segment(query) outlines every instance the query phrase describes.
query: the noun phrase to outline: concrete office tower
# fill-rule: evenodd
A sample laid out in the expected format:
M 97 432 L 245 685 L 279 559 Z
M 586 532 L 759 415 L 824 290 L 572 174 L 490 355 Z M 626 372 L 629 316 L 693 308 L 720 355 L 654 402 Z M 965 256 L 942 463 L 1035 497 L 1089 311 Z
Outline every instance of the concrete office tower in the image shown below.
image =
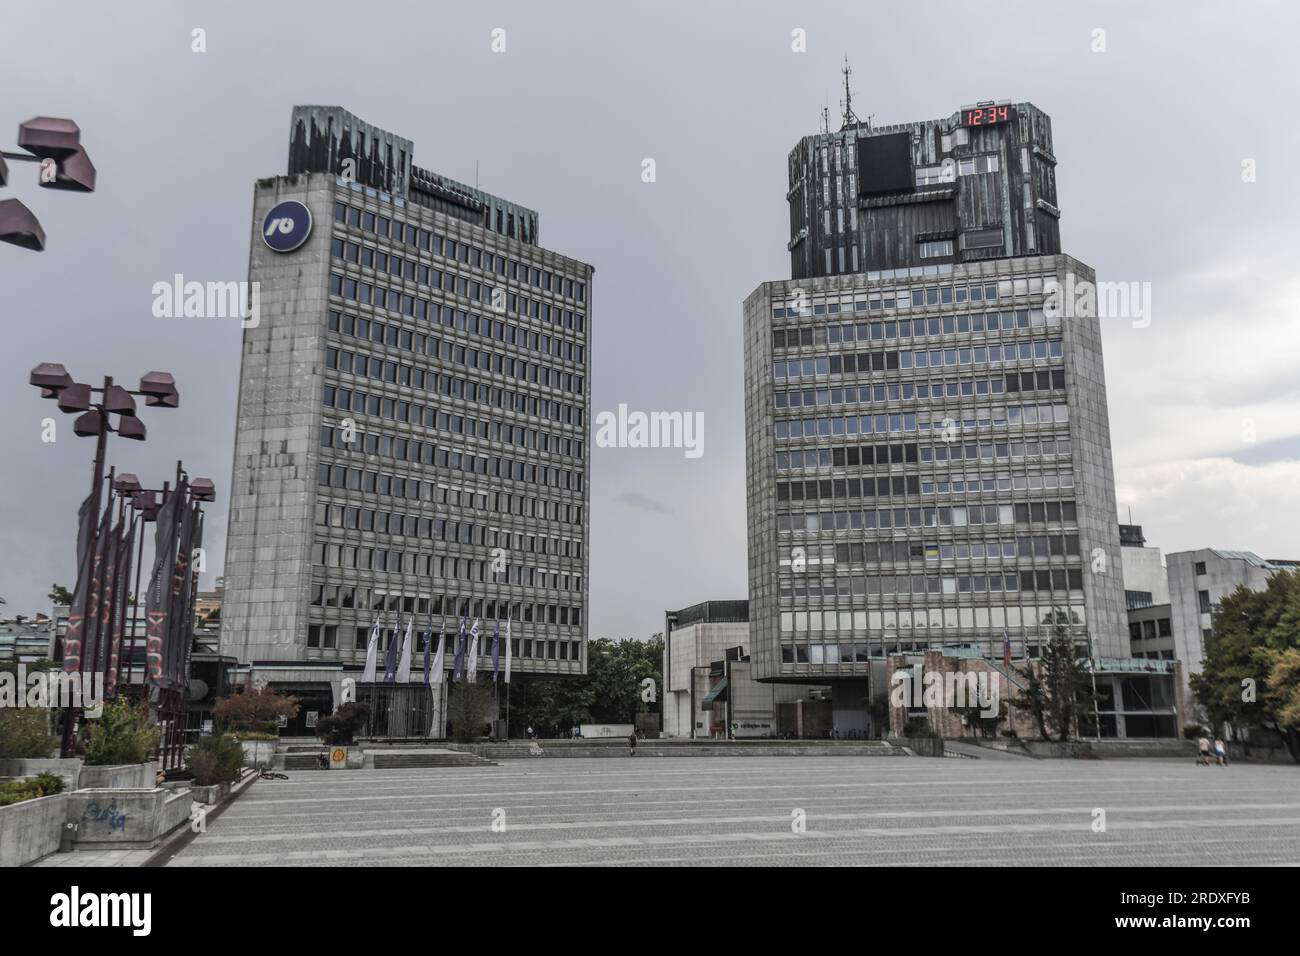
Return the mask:
M 1099 322 L 1092 308 L 1075 308 L 1075 290 L 1093 281 L 1092 269 L 1059 251 L 1050 120 L 1030 104 L 993 104 L 961 110 L 946 119 L 874 129 L 846 118 L 846 130 L 803 140 L 791 156 L 792 280 L 763 283 L 744 302 L 750 617 L 755 672 L 759 679 L 831 683 L 838 731 L 862 728 L 870 662 L 893 652 L 948 647 L 1000 659 L 1005 631 L 1016 659 L 1037 653 L 1059 623 L 1098 656 L 1128 657 L 1128 643 Z
M 355 675 L 364 662 L 367 633 L 377 617 L 390 628 L 413 617 L 417 636 L 432 618 L 434 632 L 454 634 L 459 616 L 484 619 L 479 675 L 488 669 L 494 620 L 512 618 L 514 675 L 584 673 L 587 629 L 589 352 L 593 268 L 539 246 L 537 213 L 412 164 L 412 142 L 362 122 L 338 107 L 296 107 L 293 113 L 288 175 L 259 180 L 254 188 L 249 278 L 258 290 L 260 316 L 244 333 L 225 578 L 221 649 L 244 663 L 282 661 L 300 684 L 332 665 Z M 413 673 L 418 681 L 422 664 L 417 644 Z
M 1155 547 L 1147 547 L 1141 525 L 1121 524 L 1119 528 L 1122 568 L 1126 606 L 1129 611 L 1160 605 L 1168 605 L 1170 599 L 1166 567 L 1161 550 Z

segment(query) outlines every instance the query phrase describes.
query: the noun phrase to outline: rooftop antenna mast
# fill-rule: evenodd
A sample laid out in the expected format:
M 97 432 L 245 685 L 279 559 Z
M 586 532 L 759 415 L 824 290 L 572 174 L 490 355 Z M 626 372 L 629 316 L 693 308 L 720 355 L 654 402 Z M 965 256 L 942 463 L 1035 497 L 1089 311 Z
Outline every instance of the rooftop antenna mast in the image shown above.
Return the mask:
M 844 97 L 841 104 L 843 110 L 842 129 L 858 124 L 859 120 L 854 113 L 851 104 L 851 92 L 850 83 L 851 69 L 846 55 L 842 71 L 844 79 Z
M 821 114 L 821 125 L 823 134 L 829 134 L 829 110 L 828 106 L 824 105 Z

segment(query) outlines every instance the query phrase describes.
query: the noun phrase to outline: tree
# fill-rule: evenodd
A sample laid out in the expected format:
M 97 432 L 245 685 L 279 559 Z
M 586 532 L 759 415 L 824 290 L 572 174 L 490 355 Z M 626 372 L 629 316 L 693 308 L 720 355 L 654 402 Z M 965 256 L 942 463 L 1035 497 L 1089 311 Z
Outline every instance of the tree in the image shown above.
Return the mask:
M 0 711 L 0 759 L 19 758 L 47 759 L 53 752 L 58 743 L 58 739 L 49 734 L 49 711 L 44 708 L 20 707 L 2 707 Z
M 482 736 L 485 724 L 488 722 L 493 696 L 490 683 L 473 683 L 464 682 L 455 684 L 451 689 L 448 705 L 448 720 L 451 724 L 453 739 L 458 743 L 468 743 Z
M 1300 571 L 1280 571 L 1272 575 L 1264 589 L 1256 592 L 1242 586 L 1223 599 L 1213 616 L 1213 637 L 1208 641 L 1201 673 L 1190 676 L 1190 682 L 1194 695 L 1214 725 L 1232 724 L 1233 728 L 1258 728 L 1279 733 L 1295 761 L 1300 762 L 1300 725 L 1293 706 L 1300 676 L 1291 661 L 1300 649 Z
M 265 687 L 260 687 L 217 700 L 213 709 L 214 717 L 236 734 L 259 733 L 273 733 L 277 730 L 280 718 L 293 719 L 298 715 L 300 707 L 296 697 L 284 695 Z
M 370 708 L 366 703 L 350 702 L 342 705 L 331 715 L 318 720 L 315 730 L 317 737 L 327 744 L 333 746 L 337 745 L 346 746 L 353 744 L 357 734 L 365 724 L 370 714 Z
M 65 586 L 58 584 L 53 584 L 51 590 L 46 597 L 56 605 L 71 605 L 73 600 L 73 595 Z
M 1059 622 L 1037 666 L 1029 663 L 1015 669 L 1027 682 L 1020 696 L 1011 701 L 1011 706 L 1030 715 L 1034 721 L 1042 738 L 1050 741 L 1067 742 L 1075 735 L 1080 714 L 1090 714 L 1093 707 L 1090 673 L 1078 655 L 1074 642 L 1065 626 Z

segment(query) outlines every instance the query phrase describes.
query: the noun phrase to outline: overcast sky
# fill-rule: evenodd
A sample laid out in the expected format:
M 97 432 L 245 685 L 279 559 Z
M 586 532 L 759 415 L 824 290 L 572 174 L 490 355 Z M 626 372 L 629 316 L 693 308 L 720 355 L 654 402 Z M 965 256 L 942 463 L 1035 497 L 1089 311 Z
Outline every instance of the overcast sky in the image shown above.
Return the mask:
M 1300 278 L 1295 267 L 1300 200 L 1296 184 L 1296 3 L 725 3 L 273 3 L 253 2 L 7 4 L 0 25 L 0 147 L 12 151 L 18 122 L 40 114 L 75 118 L 100 176 L 94 195 L 37 190 L 32 166 L 15 163 L 1 198 L 22 198 L 47 229 L 45 253 L 0 244 L 0 590 L 8 614 L 45 610 L 50 582 L 74 585 L 75 511 L 88 486 L 93 446 L 25 382 L 34 364 L 56 360 L 83 382 L 109 373 L 130 386 L 148 369 L 173 371 L 183 398 L 178 411 L 145 410 L 148 443 L 113 442 L 110 460 L 158 485 L 180 459 L 219 486 L 209 523 L 210 572 L 220 572 L 234 431 L 240 335 L 237 321 L 153 319 L 151 285 L 178 272 L 197 280 L 246 279 L 253 180 L 284 173 L 292 105 L 335 104 L 414 141 L 416 163 L 485 188 L 539 211 L 541 245 L 595 264 L 592 367 L 593 407 L 704 412 L 704 456 L 688 460 L 680 450 L 593 449 L 590 636 L 644 636 L 662 629 L 664 609 L 746 596 L 741 301 L 761 282 L 789 277 L 786 154 L 801 136 L 816 132 L 823 104 L 837 114 L 843 57 L 851 59 L 856 110 L 882 124 L 941 117 L 980 99 L 1030 100 L 1053 117 L 1064 250 L 1095 267 L 1099 278 L 1152 283 L 1152 324 L 1139 330 L 1120 319 L 1103 326 L 1119 505 L 1166 552 L 1212 545 L 1300 559 Z M 41 419 L 60 418 L 59 441 L 41 443 Z M 642 159 L 656 160 L 657 182 L 641 182 Z M 206 53 L 191 52 L 193 29 L 206 30 Z M 505 29 L 506 52 L 492 53 L 492 29 Z M 794 29 L 806 30 L 807 52 L 791 52 Z M 1257 180 L 1243 182 L 1243 161 L 1253 160 Z

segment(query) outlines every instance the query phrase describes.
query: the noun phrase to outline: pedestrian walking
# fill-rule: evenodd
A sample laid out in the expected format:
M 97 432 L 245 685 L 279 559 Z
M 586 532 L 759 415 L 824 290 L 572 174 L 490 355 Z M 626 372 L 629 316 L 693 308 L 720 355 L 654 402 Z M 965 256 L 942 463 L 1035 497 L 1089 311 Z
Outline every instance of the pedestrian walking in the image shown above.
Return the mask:
M 1211 746 L 1210 741 L 1207 737 L 1201 736 L 1198 740 L 1198 752 L 1197 765 L 1209 765 L 1210 761 L 1210 750 Z
M 1228 764 L 1227 752 L 1225 743 L 1221 739 L 1215 738 L 1214 745 L 1217 765 L 1226 767 Z
M 637 743 L 637 735 L 634 730 L 629 736 L 629 755 L 634 757 Z

